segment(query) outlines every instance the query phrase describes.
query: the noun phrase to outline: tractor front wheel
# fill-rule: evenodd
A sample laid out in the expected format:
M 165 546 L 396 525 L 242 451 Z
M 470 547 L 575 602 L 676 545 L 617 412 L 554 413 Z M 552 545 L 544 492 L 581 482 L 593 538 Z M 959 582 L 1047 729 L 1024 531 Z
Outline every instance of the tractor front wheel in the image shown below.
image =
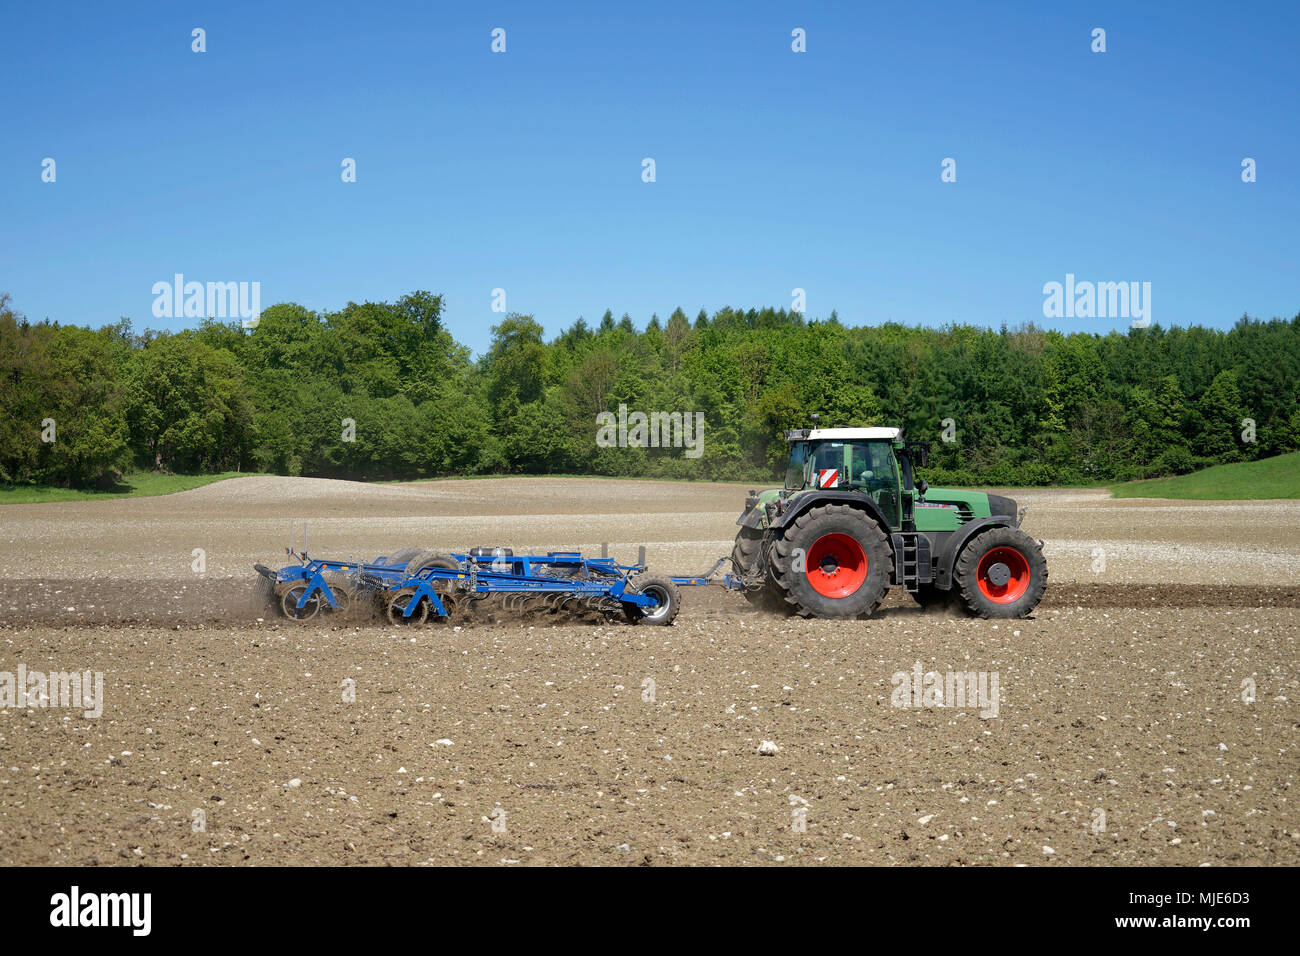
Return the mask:
M 878 607 L 888 591 L 891 554 L 886 538 L 878 524 L 863 511 L 846 505 L 830 504 L 814 508 L 795 519 L 771 550 L 772 581 L 787 606 L 804 617 L 849 618 L 868 615 Z
M 1041 600 L 1045 590 L 1048 576 L 1046 562 L 1038 543 L 1021 530 L 1007 527 L 996 527 L 976 535 L 961 552 L 954 569 L 954 586 L 959 588 L 963 601 L 972 613 L 983 618 L 1022 618 L 1031 613 Z

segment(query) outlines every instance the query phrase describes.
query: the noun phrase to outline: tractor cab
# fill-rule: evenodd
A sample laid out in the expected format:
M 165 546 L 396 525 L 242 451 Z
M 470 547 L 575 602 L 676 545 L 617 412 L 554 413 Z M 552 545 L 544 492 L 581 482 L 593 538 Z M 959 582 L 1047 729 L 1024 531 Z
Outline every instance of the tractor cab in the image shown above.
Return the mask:
M 832 428 L 828 429 L 805 429 L 786 433 L 791 446 L 784 487 L 787 492 L 840 490 L 864 492 L 876 502 L 891 528 L 900 528 L 902 519 L 903 471 L 896 456 L 895 445 L 902 449 L 898 428 Z

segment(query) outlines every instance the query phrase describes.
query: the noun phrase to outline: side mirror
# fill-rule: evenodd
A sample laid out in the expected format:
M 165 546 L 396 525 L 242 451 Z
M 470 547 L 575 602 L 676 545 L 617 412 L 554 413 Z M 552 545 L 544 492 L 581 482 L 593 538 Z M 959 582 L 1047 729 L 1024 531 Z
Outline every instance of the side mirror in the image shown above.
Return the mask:
M 916 483 L 916 487 L 921 496 L 924 496 L 929 487 L 928 482 L 924 480 L 921 480 Z

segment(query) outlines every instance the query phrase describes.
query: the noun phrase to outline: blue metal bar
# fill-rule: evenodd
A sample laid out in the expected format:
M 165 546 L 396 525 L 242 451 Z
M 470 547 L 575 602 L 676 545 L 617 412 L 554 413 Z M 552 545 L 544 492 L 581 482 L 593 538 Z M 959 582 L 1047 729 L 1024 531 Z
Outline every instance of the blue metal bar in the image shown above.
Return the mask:
M 414 593 L 403 614 L 408 618 L 425 598 L 440 617 L 449 613 L 436 588 L 437 582 L 455 582 L 458 589 L 477 593 L 568 594 L 576 596 L 602 596 L 636 607 L 655 607 L 656 599 L 626 590 L 630 576 L 647 570 L 644 564 L 622 565 L 609 558 L 587 558 L 578 552 L 552 552 L 545 555 L 472 555 L 452 552 L 449 556 L 459 564 L 458 568 L 427 567 L 410 576 L 402 566 L 314 558 L 285 549 L 301 563 L 282 568 L 273 575 L 278 582 L 301 581 L 307 584 L 296 605 L 301 611 L 318 592 L 332 609 L 338 607 L 337 597 L 323 575 L 327 573 L 356 575 L 364 586 L 387 592 L 413 587 Z M 704 586 L 715 582 L 730 589 L 743 588 L 742 582 L 731 574 L 715 579 L 714 574 L 726 563 L 724 558 L 705 576 L 670 576 L 678 586 Z M 556 577 L 545 572 L 552 567 L 584 572 L 587 577 Z M 511 570 L 492 570 L 504 564 Z M 269 568 L 260 572 L 272 577 Z

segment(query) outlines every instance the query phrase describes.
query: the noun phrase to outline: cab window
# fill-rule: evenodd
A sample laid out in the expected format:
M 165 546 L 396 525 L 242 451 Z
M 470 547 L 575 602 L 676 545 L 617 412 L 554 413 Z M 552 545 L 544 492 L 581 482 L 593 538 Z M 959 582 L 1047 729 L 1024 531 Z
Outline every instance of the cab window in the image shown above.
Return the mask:
M 844 447 L 842 443 L 823 443 L 817 447 L 814 457 L 814 471 L 834 469 L 841 469 L 843 465 L 843 451 Z
M 889 442 L 871 442 L 868 446 L 873 475 L 870 485 L 870 493 L 880 507 L 891 527 L 898 527 L 900 522 L 899 484 L 894 455 Z
M 793 445 L 787 467 L 784 487 L 789 490 L 799 490 L 805 487 L 806 467 L 808 452 L 808 443 L 800 442 Z

